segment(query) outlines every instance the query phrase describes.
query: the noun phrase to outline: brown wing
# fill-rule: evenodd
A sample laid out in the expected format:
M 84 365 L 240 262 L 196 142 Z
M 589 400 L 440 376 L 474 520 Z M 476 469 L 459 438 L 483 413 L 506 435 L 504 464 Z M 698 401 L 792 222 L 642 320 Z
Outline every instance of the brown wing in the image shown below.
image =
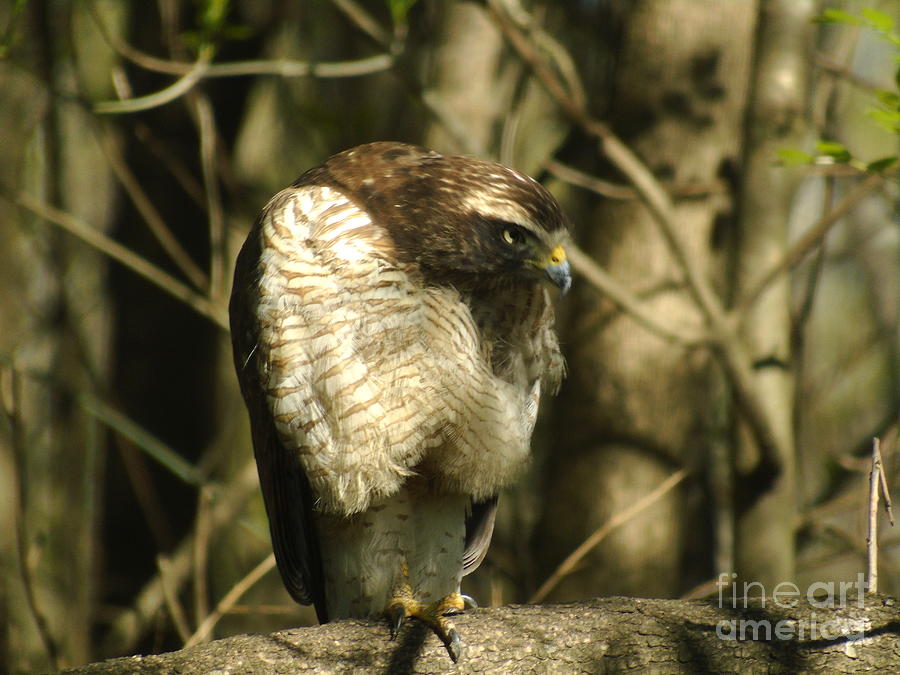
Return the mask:
M 499 495 L 495 495 L 486 500 L 473 502 L 471 506 L 471 511 L 466 520 L 466 529 L 465 544 L 463 556 L 463 575 L 467 575 L 476 570 L 483 560 L 488 550 L 494 527 Z
M 317 535 L 312 517 L 313 497 L 307 478 L 301 466 L 283 446 L 276 433 L 259 378 L 261 372 L 256 294 L 252 290 L 259 280 L 258 263 L 260 253 L 259 228 L 255 227 L 242 248 L 237 261 L 233 291 L 229 306 L 234 359 L 242 393 L 249 411 L 254 451 L 277 565 L 285 586 L 293 598 L 301 604 L 314 604 L 319 622 L 328 622 L 324 593 L 323 575 Z

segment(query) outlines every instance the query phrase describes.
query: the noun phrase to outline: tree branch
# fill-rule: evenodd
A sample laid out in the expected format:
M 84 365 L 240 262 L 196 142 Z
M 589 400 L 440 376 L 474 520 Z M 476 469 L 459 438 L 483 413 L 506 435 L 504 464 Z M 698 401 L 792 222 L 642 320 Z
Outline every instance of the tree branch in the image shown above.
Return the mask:
M 17 204 L 38 216 L 56 225 L 122 264 L 198 312 L 211 320 L 224 330 L 228 330 L 228 321 L 224 306 L 213 302 L 182 283 L 164 271 L 110 238 L 106 234 L 69 214 L 40 201 L 29 195 L 23 193 L 10 198 Z
M 732 602 L 730 596 L 697 601 L 623 598 L 606 598 L 564 605 L 524 605 L 473 610 L 453 619 L 463 638 L 463 654 L 458 664 L 452 664 L 439 640 L 421 624 L 409 621 L 395 642 L 390 640 L 386 623 L 347 620 L 316 627 L 299 628 L 266 635 L 239 635 L 167 654 L 121 658 L 66 671 L 70 675 L 237 672 L 246 673 L 349 672 L 398 673 L 621 672 L 895 672 L 900 662 L 900 611 L 891 597 L 858 595 L 850 591 L 845 607 L 830 608 L 818 600 L 812 605 L 805 601 L 775 603 L 770 597 L 763 607 L 758 600 Z

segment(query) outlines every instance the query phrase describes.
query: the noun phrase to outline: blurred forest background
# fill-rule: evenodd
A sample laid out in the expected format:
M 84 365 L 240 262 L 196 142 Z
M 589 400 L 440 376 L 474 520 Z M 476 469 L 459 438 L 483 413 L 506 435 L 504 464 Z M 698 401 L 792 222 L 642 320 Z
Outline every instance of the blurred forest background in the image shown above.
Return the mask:
M 781 581 L 855 580 L 865 568 L 866 484 L 873 438 L 880 437 L 888 481 L 898 494 L 897 423 L 899 397 L 897 143 L 900 127 L 898 3 L 892 0 L 817 3 L 810 0 L 616 0 L 441 2 L 434 0 L 83 0 L 5 0 L 0 12 L 0 671 L 29 673 L 120 654 L 170 649 L 211 637 L 314 623 L 313 612 L 292 604 L 274 570 L 246 421 L 233 370 L 226 316 L 231 267 L 245 232 L 270 195 L 337 150 L 373 140 L 399 140 L 496 159 L 536 176 L 559 197 L 573 224 L 575 287 L 559 304 L 558 323 L 570 373 L 557 399 L 546 398 L 528 475 L 502 499 L 494 542 L 485 563 L 462 587 L 483 605 L 615 595 L 697 597 L 714 592 L 718 573 L 759 581 L 770 591 Z M 882 529 L 881 591 L 900 593 L 900 532 Z

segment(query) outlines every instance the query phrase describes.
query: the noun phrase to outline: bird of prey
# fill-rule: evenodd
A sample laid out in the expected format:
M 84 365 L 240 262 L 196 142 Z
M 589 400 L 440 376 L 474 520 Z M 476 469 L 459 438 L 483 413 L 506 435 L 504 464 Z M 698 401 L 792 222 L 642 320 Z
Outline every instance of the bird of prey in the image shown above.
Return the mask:
M 555 333 L 548 286 L 566 291 L 572 281 L 563 246 L 567 237 L 565 217 L 554 197 L 536 181 L 505 166 L 474 158 L 442 155 L 418 146 L 382 141 L 345 150 L 307 172 L 271 199 L 251 230 L 237 260 L 230 309 L 235 366 L 250 418 L 254 450 L 277 563 L 286 588 L 297 602 L 314 605 L 320 621 L 387 614 L 394 635 L 407 616 L 429 624 L 456 661 L 462 641 L 448 616 L 464 610 L 460 579 L 480 564 L 491 540 L 498 494 L 525 466 L 541 393 L 557 389 L 564 367 Z

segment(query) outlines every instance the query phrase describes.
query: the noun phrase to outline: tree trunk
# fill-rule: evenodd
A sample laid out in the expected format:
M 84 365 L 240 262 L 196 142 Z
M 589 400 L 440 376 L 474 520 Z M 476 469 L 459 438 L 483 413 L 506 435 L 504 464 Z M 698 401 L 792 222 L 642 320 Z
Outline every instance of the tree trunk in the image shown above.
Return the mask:
M 788 244 L 788 226 L 791 207 L 802 172 L 774 165 L 779 147 L 802 147 L 807 135 L 805 117 L 809 93 L 808 83 L 815 24 L 811 22 L 818 4 L 810 0 L 765 0 L 761 5 L 751 97 L 743 157 L 735 295 L 739 298 L 755 285 L 762 273 L 783 256 Z M 763 454 L 750 434 L 741 428 L 736 447 L 736 480 L 740 487 L 736 526 L 736 569 L 742 578 L 771 585 L 794 578 L 796 505 L 793 411 L 794 384 L 790 350 L 790 276 L 786 274 L 770 286 L 749 312 L 741 331 L 753 357 L 757 390 L 785 454 L 774 458 L 777 466 L 764 467 Z
M 690 481 L 605 540 L 550 597 L 561 601 L 606 594 L 677 595 L 712 574 L 711 513 L 716 512 L 705 489 L 704 471 L 715 440 L 725 435 L 728 399 L 708 351 L 675 346 L 649 332 L 586 284 L 576 284 L 568 308 L 569 321 L 563 336 L 570 371 L 555 409 L 557 428 L 566 430 L 550 454 L 549 481 L 536 549 L 544 576 L 601 524 L 656 487 L 677 468 L 687 467 L 694 473 Z M 701 276 L 721 280 L 724 252 L 733 213 L 733 195 L 721 181 L 737 160 L 746 104 L 755 17 L 755 4 L 687 1 L 635 3 L 624 14 L 613 87 L 609 97 L 612 124 L 674 196 L 679 234 Z M 639 201 L 606 199 L 577 231 L 580 245 L 619 281 L 632 289 L 658 319 L 675 325 L 697 325 L 702 321 L 677 267 L 648 210 Z M 728 548 L 728 521 L 718 529 L 720 547 Z M 689 198 L 683 193 L 690 187 L 700 192 Z M 608 179 L 621 182 L 621 176 L 610 172 Z
M 0 362 L 4 432 L 0 438 L 0 639 L 0 672 L 31 672 L 85 661 L 90 655 L 90 626 L 95 607 L 96 545 L 105 445 L 99 423 L 80 404 L 80 394 L 105 388 L 109 367 L 109 303 L 106 289 L 106 258 L 4 200 L 0 204 L 0 288 Z M 96 31 L 85 21 L 87 12 L 68 6 L 55 10 L 42 3 L 28 3 L 23 20 L 28 27 L 28 43 L 35 74 L 0 61 L 0 87 L 4 91 L 0 119 L 0 185 L 66 211 L 100 228 L 109 228 L 114 202 L 112 176 L 97 142 L 95 121 L 79 106 L 56 95 L 60 92 L 78 92 L 86 96 L 107 96 L 111 87 L 107 78 L 111 63 Z M 104 12 L 111 22 L 122 15 L 116 10 Z M 51 86 L 53 93 L 39 84 L 36 75 Z M 70 42 L 70 31 L 80 39 Z

